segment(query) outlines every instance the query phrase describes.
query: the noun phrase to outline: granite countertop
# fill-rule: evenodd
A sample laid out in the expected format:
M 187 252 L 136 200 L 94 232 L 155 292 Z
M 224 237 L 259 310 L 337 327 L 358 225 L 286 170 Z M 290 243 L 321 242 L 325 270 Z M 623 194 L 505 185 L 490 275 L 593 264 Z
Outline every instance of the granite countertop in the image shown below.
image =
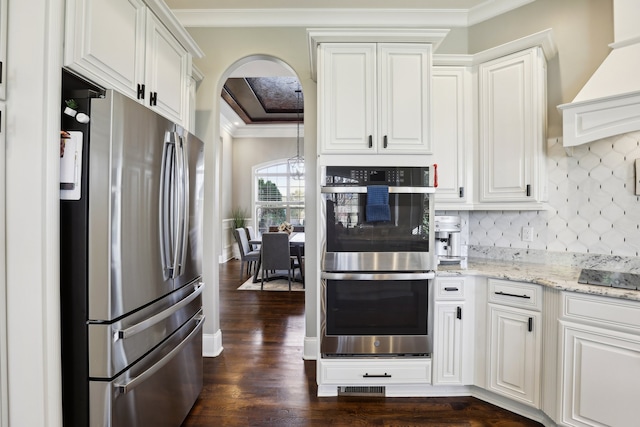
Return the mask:
M 590 285 L 578 283 L 578 279 L 583 268 L 571 265 L 560 265 L 548 263 L 534 263 L 516 259 L 508 260 L 501 260 L 469 257 L 465 268 L 455 264 L 451 265 L 443 264 L 438 266 L 437 277 L 476 276 L 532 283 L 560 290 L 576 292 L 631 300 L 640 301 L 640 290 L 634 290 L 615 288 L 606 286 Z

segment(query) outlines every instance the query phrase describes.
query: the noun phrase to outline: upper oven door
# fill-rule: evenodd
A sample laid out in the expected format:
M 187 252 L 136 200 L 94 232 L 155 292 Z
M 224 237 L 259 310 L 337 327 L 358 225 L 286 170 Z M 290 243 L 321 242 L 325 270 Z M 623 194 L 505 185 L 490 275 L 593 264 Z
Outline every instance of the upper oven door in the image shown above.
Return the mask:
M 325 261 L 323 270 L 344 271 L 339 265 L 349 264 L 347 270 L 367 270 L 371 271 L 390 270 L 432 270 L 435 250 L 433 226 L 434 208 L 434 187 L 388 187 L 389 217 L 384 221 L 370 221 L 367 210 L 368 187 L 364 186 L 351 187 L 345 186 L 326 187 L 321 188 L 322 196 L 323 229 L 325 244 Z M 352 265 L 357 262 L 361 267 Z

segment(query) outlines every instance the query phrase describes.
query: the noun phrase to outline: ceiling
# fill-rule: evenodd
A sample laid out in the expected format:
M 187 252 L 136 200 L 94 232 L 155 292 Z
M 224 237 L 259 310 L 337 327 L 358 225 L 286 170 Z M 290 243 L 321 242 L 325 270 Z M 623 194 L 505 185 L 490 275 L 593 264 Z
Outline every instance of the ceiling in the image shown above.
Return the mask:
M 297 78 L 288 76 L 274 76 L 272 77 L 234 77 L 227 79 L 222 92 L 222 97 L 238 116 L 246 124 L 288 123 L 302 120 L 303 104 L 302 92 Z
M 391 2 L 386 0 L 176 0 L 164 0 L 185 27 L 302 26 L 336 26 L 345 19 L 360 26 L 388 26 L 401 25 L 438 26 L 446 28 L 470 26 L 534 1 L 530 0 L 395 0 Z M 264 126 L 291 125 L 297 121 L 299 112 L 302 118 L 302 108 L 298 112 L 296 88 L 300 86 L 295 73 L 280 64 L 263 60 L 246 64 L 231 75 L 224 87 L 221 105 L 224 119 L 234 129 L 252 127 L 264 130 Z

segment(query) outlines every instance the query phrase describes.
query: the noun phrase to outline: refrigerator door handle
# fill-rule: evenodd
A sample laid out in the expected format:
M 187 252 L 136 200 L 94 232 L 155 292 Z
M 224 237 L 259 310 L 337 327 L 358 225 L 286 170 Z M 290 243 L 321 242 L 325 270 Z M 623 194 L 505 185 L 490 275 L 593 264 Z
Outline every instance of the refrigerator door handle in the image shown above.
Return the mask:
M 125 383 L 115 384 L 115 388 L 119 390 L 121 393 L 125 394 L 133 390 L 137 386 L 143 383 L 143 382 L 151 377 L 174 358 L 183 348 L 183 347 L 189 343 L 193 336 L 201 332 L 202 325 L 206 317 L 200 312 L 194 316 L 195 320 L 198 322 L 195 327 L 184 340 L 163 357 L 157 362 L 144 372 Z
M 148 318 L 143 321 L 124 329 L 114 331 L 114 341 L 128 338 L 141 332 L 163 320 L 169 317 L 190 303 L 202 293 L 204 285 L 203 282 L 199 282 L 192 293 L 182 300 L 174 305 Z
M 178 135 L 174 132 L 166 132 L 164 141 L 162 161 L 160 181 L 159 215 L 160 250 L 164 281 L 174 277 L 174 252 L 175 233 L 174 229 L 175 201 L 174 189 L 176 153 L 176 142 Z
M 186 262 L 186 258 L 189 221 L 189 176 L 188 159 L 185 153 L 185 143 L 184 138 L 178 137 L 178 143 L 176 147 L 176 171 L 177 175 L 176 184 L 176 191 L 178 202 L 176 206 L 177 212 L 176 235 L 176 243 L 174 255 L 174 266 L 173 279 L 181 275 Z

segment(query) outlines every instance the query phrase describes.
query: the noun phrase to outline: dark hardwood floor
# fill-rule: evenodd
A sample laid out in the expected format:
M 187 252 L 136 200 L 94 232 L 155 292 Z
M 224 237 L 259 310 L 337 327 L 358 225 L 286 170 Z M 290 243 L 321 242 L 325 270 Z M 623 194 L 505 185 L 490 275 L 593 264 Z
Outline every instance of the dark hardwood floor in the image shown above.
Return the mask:
M 489 426 L 507 427 L 522 426 L 541 426 L 537 423 L 474 398 L 466 397 L 428 398 L 318 397 L 314 362 L 302 360 L 304 332 L 304 292 L 238 291 L 240 261 L 232 261 L 220 266 L 220 314 L 224 350 L 219 357 L 204 359 L 204 386 L 202 392 L 182 427 L 243 426 Z

